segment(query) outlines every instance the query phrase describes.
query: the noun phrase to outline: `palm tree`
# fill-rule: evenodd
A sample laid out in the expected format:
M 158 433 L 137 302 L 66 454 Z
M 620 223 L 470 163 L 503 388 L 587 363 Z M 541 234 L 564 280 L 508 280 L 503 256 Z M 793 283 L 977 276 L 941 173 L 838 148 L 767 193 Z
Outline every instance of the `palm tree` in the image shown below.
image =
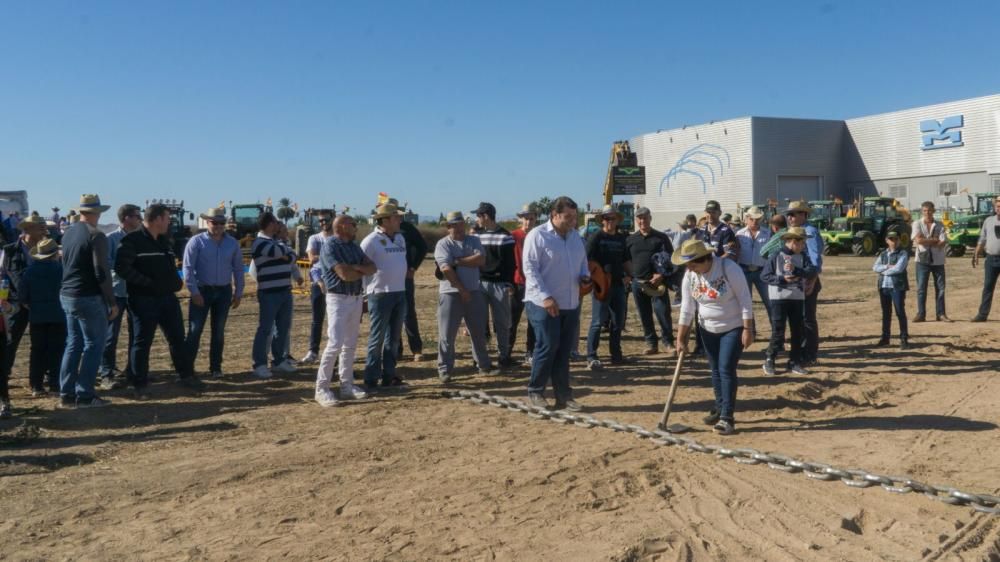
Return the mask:
M 288 220 L 295 217 L 296 211 L 292 208 L 290 199 L 286 198 L 281 198 L 278 203 L 278 207 L 276 210 L 276 216 L 286 224 Z

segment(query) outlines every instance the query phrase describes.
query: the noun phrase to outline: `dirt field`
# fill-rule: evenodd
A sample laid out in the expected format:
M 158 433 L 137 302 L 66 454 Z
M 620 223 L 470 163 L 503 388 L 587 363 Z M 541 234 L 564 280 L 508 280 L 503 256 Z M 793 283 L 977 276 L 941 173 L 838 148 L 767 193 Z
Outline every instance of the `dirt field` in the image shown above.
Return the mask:
M 54 399 L 31 400 L 26 391 L 27 337 L 11 384 L 16 418 L 1 423 L 0 559 L 188 559 L 733 560 L 1000 559 L 1000 519 L 912 494 L 890 494 L 877 487 L 861 490 L 654 444 L 631 435 L 534 420 L 522 414 L 442 398 L 432 361 L 405 364 L 401 371 L 411 384 L 410 392 L 323 410 L 312 401 L 313 369 L 268 382 L 251 379 L 249 351 L 256 320 L 256 301 L 250 299 L 230 317 L 225 379 L 208 381 L 208 391 L 196 397 L 172 385 L 162 340 L 153 353 L 159 375 L 151 401 L 139 403 L 111 393 L 113 407 L 87 411 L 54 411 Z M 694 426 L 693 438 L 922 480 L 988 494 L 1000 493 L 997 410 L 999 323 L 971 324 L 983 275 L 964 259 L 950 261 L 948 303 L 953 324 L 912 324 L 913 352 L 874 348 L 880 320 L 870 258 L 828 257 L 820 308 L 823 359 L 810 376 L 765 377 L 760 369 L 764 344 L 756 343 L 741 361 L 737 435 L 718 438 L 699 420 L 711 406 L 711 386 L 701 359 L 686 367 L 672 420 Z M 574 363 L 575 394 L 590 414 L 653 428 L 662 408 L 673 363 L 665 356 L 642 359 L 625 368 L 595 374 Z M 527 370 L 491 378 L 473 376 L 466 342 L 454 389 L 478 389 L 522 399 Z M 421 322 L 428 352 L 435 348 L 435 281 L 425 266 L 418 281 Z M 309 317 L 308 299 L 297 298 L 293 353 L 305 354 Z M 626 353 L 642 350 L 641 328 L 634 314 L 629 318 Z M 198 367 L 207 369 L 207 333 Z M 908 308 L 915 311 L 915 291 L 910 291 Z

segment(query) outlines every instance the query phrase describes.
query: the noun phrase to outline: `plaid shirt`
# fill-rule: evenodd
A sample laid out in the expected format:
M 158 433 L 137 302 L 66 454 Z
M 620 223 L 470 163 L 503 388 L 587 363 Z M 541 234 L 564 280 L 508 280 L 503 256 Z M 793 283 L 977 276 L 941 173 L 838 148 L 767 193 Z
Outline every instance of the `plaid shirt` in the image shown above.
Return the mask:
M 322 277 L 328 293 L 351 295 L 360 295 L 363 291 L 363 278 L 355 281 L 343 281 L 333 269 L 337 264 L 360 265 L 370 262 L 360 247 L 355 241 L 345 241 L 335 236 L 329 236 L 323 244 L 320 259 L 322 271 Z

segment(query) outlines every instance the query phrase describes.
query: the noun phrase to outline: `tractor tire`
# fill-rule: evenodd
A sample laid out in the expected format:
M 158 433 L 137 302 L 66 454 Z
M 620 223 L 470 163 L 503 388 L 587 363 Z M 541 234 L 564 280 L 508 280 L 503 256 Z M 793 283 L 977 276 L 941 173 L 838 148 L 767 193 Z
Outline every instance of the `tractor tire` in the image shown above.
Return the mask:
M 830 256 L 836 255 L 840 252 L 833 246 L 829 244 L 825 244 L 823 248 L 823 255 Z
M 898 231 L 900 236 L 900 247 L 908 251 L 910 255 L 913 255 L 912 241 L 911 240 L 910 231 L 902 230 Z
M 966 252 L 966 247 L 963 245 L 949 245 L 946 251 L 946 255 L 949 257 L 962 257 Z
M 864 232 L 857 238 L 855 240 L 852 245 L 852 253 L 856 256 L 869 256 L 873 255 L 877 247 L 874 234 L 868 232 Z

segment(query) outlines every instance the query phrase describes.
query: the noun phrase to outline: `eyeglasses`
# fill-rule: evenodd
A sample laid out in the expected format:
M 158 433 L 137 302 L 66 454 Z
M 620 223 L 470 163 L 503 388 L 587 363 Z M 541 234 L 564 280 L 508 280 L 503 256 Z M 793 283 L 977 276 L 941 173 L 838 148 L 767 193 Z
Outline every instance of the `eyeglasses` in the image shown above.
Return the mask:
M 225 225 L 226 223 L 226 221 L 216 221 L 214 220 L 209 222 L 213 225 Z
M 685 264 L 690 267 L 691 265 L 704 263 L 711 258 L 711 254 L 707 254 L 700 257 L 689 261 Z

